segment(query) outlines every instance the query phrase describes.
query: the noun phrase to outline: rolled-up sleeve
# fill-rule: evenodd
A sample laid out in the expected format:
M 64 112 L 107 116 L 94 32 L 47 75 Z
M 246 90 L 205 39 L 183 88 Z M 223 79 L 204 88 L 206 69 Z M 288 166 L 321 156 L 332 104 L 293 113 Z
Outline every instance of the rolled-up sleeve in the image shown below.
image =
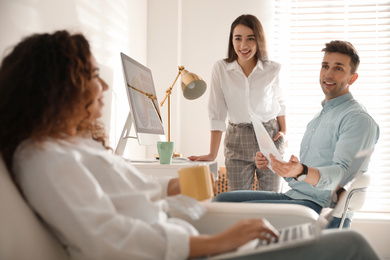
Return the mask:
M 279 66 L 275 80 L 273 84 L 274 94 L 277 101 L 280 107 L 280 110 L 277 116 L 285 116 L 287 111 L 287 98 L 282 88 L 279 83 L 279 74 L 280 68 Z
M 226 131 L 227 104 L 226 103 L 222 89 L 220 79 L 218 63 L 216 63 L 213 68 L 211 77 L 210 92 L 208 107 L 209 116 L 210 124 L 210 130 L 213 131 L 222 131 L 222 132 Z
M 153 178 L 154 180 L 160 184 L 162 189 L 161 190 L 161 198 L 163 198 L 167 197 L 168 189 L 168 185 L 171 179 L 170 177 L 161 177 L 159 178 Z

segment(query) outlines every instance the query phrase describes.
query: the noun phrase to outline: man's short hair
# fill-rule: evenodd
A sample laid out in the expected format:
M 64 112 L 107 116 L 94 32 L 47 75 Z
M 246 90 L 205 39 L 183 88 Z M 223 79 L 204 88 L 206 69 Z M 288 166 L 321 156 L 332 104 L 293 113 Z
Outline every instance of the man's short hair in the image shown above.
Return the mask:
M 350 65 L 351 67 L 351 74 L 354 74 L 357 70 L 359 66 L 360 62 L 360 59 L 357 51 L 353 45 L 350 42 L 346 41 L 335 40 L 325 44 L 326 47 L 321 50 L 325 52 L 326 53 L 339 53 L 348 55 L 351 59 Z

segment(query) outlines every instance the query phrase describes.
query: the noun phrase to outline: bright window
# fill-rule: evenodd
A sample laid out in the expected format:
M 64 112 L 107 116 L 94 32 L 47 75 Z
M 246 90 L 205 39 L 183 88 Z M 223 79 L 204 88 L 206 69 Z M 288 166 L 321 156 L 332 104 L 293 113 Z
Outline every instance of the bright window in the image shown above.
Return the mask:
M 275 57 L 283 66 L 283 83 L 289 96 L 288 128 L 289 152 L 295 154 L 299 154 L 299 146 L 307 124 L 321 108 L 321 102 L 324 97 L 319 84 L 319 74 L 323 53 L 324 44 L 332 40 L 346 40 L 352 43 L 358 51 L 362 62 L 358 70 L 359 79 L 349 88 L 354 97 L 364 105 L 379 125 L 381 133 L 369 166 L 369 173 L 371 177 L 371 183 L 363 211 L 378 212 L 390 212 L 390 1 L 378 0 L 352 0 L 348 1 L 338 0 L 334 1 L 284 0 L 276 0 L 276 8 Z

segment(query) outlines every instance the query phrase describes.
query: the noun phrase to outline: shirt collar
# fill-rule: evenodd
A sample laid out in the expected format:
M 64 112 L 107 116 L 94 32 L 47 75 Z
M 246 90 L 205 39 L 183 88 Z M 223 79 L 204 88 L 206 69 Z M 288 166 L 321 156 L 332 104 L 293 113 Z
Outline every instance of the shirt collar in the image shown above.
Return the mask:
M 241 68 L 237 61 L 238 60 L 236 60 L 232 62 L 227 64 L 227 70 L 237 70 L 241 71 Z M 264 69 L 264 65 L 262 61 L 260 60 L 258 60 L 256 65 L 255 68 L 257 67 L 262 70 Z
M 353 99 L 352 93 L 350 92 L 347 93 L 343 95 L 332 99 L 325 102 L 325 100 L 324 99 L 321 103 L 324 108 L 330 106 L 335 107 L 345 102 L 346 101 Z

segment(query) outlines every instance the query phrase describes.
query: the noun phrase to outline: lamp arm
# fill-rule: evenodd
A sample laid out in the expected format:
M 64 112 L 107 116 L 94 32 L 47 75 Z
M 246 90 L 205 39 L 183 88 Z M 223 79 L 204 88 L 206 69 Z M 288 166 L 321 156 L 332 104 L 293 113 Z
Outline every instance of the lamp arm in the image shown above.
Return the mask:
M 162 122 L 162 118 L 157 105 L 156 102 L 157 99 L 156 96 L 151 93 L 145 92 L 127 83 L 127 86 L 143 94 L 148 97 L 151 101 L 159 118 L 160 122 Z
M 162 118 L 158 108 L 158 105 L 156 103 L 156 99 L 151 99 L 153 105 L 155 109 L 155 111 L 156 111 L 160 121 L 162 124 Z
M 184 66 L 179 66 L 178 69 L 178 73 L 173 83 L 166 91 L 166 95 L 162 102 L 161 101 L 160 106 L 164 106 L 163 105 L 168 97 L 171 95 L 172 91 L 173 88 L 178 78 L 184 69 L 185 69 Z

